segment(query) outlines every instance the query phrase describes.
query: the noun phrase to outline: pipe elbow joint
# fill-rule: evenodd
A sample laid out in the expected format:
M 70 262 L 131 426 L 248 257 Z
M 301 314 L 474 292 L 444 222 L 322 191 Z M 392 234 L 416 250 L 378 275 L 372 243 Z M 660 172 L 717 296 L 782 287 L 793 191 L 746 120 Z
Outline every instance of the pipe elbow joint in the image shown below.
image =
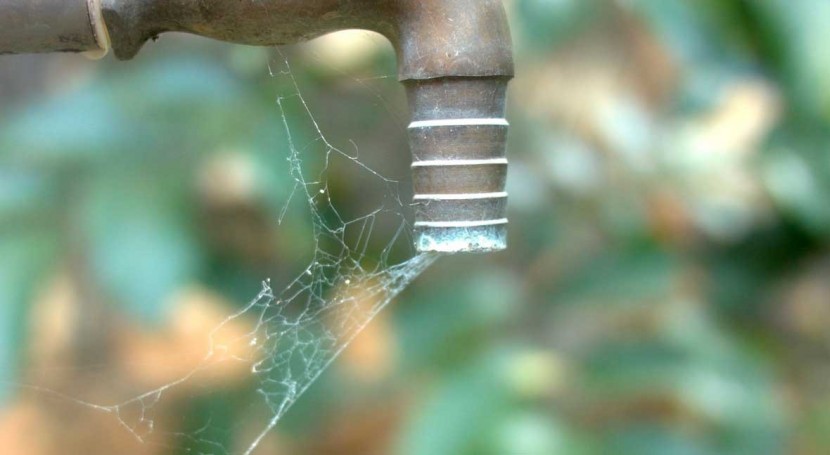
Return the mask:
M 502 0 L 401 0 L 395 11 L 397 36 L 392 38 L 399 55 L 399 75 L 401 80 L 419 80 L 446 77 L 512 77 L 514 73 L 511 36 Z

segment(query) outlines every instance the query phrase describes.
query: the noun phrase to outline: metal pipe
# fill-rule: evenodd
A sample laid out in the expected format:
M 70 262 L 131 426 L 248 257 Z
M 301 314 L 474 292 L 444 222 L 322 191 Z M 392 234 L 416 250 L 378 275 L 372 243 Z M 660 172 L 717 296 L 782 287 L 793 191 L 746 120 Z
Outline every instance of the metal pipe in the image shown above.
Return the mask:
M 412 119 L 409 130 L 416 212 L 416 247 L 419 251 L 472 252 L 500 250 L 506 248 L 506 142 L 505 97 L 507 83 L 513 75 L 512 44 L 502 0 L 62 0 L 4 0 L 0 5 L 0 53 L 106 50 L 110 43 L 118 59 L 132 59 L 148 40 L 168 31 L 185 32 L 231 42 L 254 45 L 275 45 L 301 42 L 338 29 L 359 28 L 380 32 L 393 43 L 399 59 L 399 77 L 407 91 Z
M 96 34 L 92 10 L 98 3 L 90 0 L 3 0 L 0 4 L 0 54 L 10 54 L 45 52 L 81 52 L 96 51 L 100 49 L 100 41 Z

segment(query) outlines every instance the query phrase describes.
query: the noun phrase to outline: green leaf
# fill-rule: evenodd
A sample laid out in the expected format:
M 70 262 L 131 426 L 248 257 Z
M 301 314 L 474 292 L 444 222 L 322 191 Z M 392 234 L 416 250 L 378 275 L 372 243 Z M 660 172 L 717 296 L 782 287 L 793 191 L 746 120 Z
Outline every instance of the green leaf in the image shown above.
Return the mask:
M 0 405 L 10 397 L 18 373 L 27 339 L 29 323 L 28 316 L 34 294 L 39 289 L 38 285 L 44 278 L 55 252 L 55 240 L 48 232 L 18 232 L 10 234 L 6 232 L 0 239 L 0 367 Z
M 508 389 L 504 381 L 502 356 L 492 355 L 470 365 L 459 367 L 455 374 L 449 376 L 446 380 L 422 406 L 413 419 L 406 424 L 396 452 L 401 455 L 459 455 L 471 452 L 482 440 L 508 405 L 509 399 Z
M 99 176 L 92 186 L 84 213 L 88 227 L 90 247 L 94 268 L 107 290 L 133 313 L 146 320 L 157 321 L 165 314 L 167 300 L 174 291 L 196 279 L 200 262 L 197 243 L 187 227 L 188 214 L 183 205 L 177 204 L 176 193 L 164 185 L 161 178 L 155 186 L 148 185 L 143 176 L 132 175 L 128 170 L 110 170 L 107 175 Z

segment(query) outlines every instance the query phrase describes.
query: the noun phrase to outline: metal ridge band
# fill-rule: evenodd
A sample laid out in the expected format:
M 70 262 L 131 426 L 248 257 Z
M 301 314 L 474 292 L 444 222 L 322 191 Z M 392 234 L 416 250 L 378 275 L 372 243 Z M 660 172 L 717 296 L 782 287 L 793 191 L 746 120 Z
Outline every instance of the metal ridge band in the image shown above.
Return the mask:
M 493 158 L 491 159 L 450 159 L 428 160 L 415 161 L 412 163 L 412 167 L 431 167 L 454 166 L 469 166 L 492 165 L 507 165 L 509 161 L 505 158 Z
M 507 192 L 492 192 L 490 193 L 475 193 L 453 194 L 415 194 L 413 198 L 415 200 L 468 200 L 491 199 L 500 199 L 509 197 Z
M 443 221 L 421 222 L 416 222 L 414 227 L 439 228 L 469 228 L 489 226 L 504 225 L 508 224 L 508 218 L 502 218 L 500 219 L 473 221 Z
M 465 119 L 447 119 L 425 120 L 411 122 L 408 128 L 410 129 L 452 126 L 500 126 L 505 127 L 509 126 L 509 122 L 504 118 L 469 118 Z

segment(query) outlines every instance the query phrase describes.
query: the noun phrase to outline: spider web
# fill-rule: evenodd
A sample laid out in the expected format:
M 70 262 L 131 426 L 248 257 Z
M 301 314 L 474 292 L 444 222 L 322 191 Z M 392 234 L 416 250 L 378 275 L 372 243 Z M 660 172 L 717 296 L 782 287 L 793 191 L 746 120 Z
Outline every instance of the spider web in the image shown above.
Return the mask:
M 288 57 L 277 48 L 269 65 L 270 74 L 289 90 L 277 96 L 276 102 L 285 132 L 288 168 L 293 184 L 279 216 L 280 225 L 291 212 L 288 207 L 298 204 L 304 205 L 312 226 L 313 252 L 307 267 L 279 289 L 268 280 L 264 281 L 258 294 L 206 335 L 207 352 L 194 369 L 176 379 L 113 404 L 97 404 L 49 390 L 40 391 L 113 416 L 121 427 L 140 443 L 167 447 L 185 443 L 188 453 L 211 454 L 254 454 L 284 415 L 368 323 L 404 289 L 439 257 L 433 254 L 416 254 L 412 246 L 409 204 L 402 202 L 399 182 L 383 176 L 360 159 L 357 146 L 348 151 L 338 148 L 327 137 L 303 94 Z M 247 434 L 245 441 L 222 442 L 213 438 L 218 426 L 211 415 L 198 416 L 198 430 L 174 433 L 157 424 L 160 403 L 176 399 L 177 390 L 198 381 L 218 366 L 230 362 L 241 364 L 250 371 L 249 381 L 259 408 L 264 404 L 264 419 L 253 434 Z M 328 179 L 331 168 L 347 166 L 361 179 L 371 178 L 383 192 L 381 205 L 367 213 L 346 217 L 333 201 Z M 298 110 L 312 131 L 313 143 L 302 143 L 292 131 Z M 381 241 L 385 246 L 377 254 L 376 226 L 382 222 L 386 226 L 394 222 L 399 226 L 389 238 Z M 307 160 L 312 153 L 322 153 L 320 171 L 309 171 Z M 220 428 L 222 432 L 239 437 L 237 430 Z M 409 160 L 408 154 L 401 149 L 398 160 Z M 240 320 L 249 329 L 239 333 Z

